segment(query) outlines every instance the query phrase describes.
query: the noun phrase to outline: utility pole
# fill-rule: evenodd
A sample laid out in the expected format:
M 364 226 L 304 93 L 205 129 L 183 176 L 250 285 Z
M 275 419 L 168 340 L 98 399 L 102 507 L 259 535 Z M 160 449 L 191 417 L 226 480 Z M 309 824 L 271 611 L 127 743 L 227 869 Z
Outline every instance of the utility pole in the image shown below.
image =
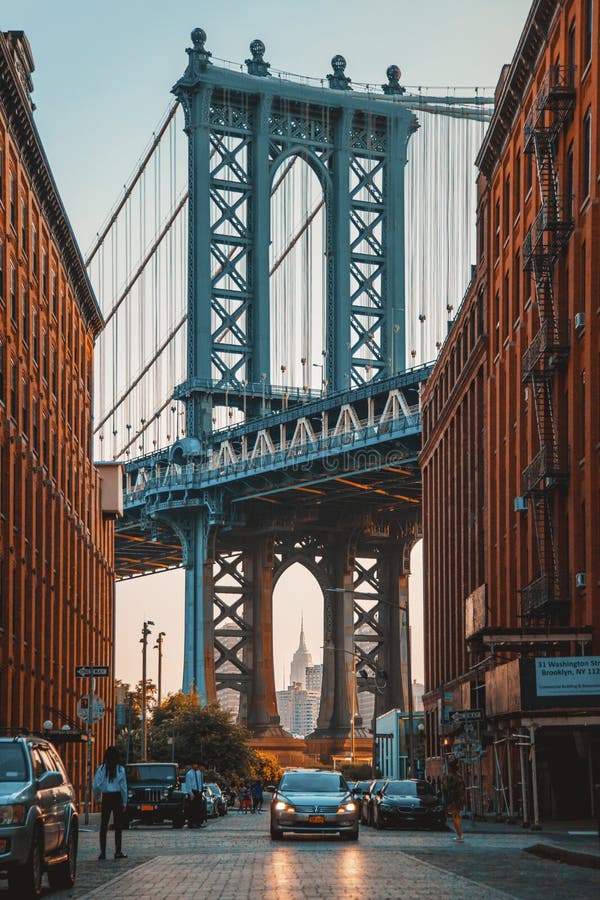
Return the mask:
M 157 638 L 157 642 L 154 648 L 158 650 L 158 680 L 157 703 L 160 708 L 162 697 L 162 660 L 163 652 L 162 650 L 163 640 L 166 634 L 165 632 L 161 631 Z
M 141 643 L 142 643 L 142 688 L 141 705 L 142 721 L 141 762 L 147 761 L 147 725 L 146 718 L 147 712 L 146 693 L 147 671 L 147 639 L 152 630 L 147 626 L 155 624 L 151 619 L 143 623 Z

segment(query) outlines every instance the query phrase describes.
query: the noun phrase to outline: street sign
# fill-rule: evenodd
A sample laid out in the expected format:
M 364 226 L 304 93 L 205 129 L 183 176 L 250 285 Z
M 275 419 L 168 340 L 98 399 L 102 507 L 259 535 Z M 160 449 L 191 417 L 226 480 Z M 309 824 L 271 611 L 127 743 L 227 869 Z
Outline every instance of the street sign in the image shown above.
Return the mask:
M 98 696 L 94 694 L 90 695 L 85 695 L 81 697 L 77 704 L 77 715 L 86 724 L 89 722 L 94 723 L 103 717 L 105 713 L 105 702 Z M 90 698 L 91 700 L 91 717 L 90 714 Z
M 108 677 L 110 668 L 108 665 L 104 666 L 87 666 L 83 665 L 75 668 L 75 675 L 81 677 Z
M 462 710 L 456 710 L 452 712 L 450 717 L 454 722 L 463 721 L 483 721 L 483 709 L 464 709 Z

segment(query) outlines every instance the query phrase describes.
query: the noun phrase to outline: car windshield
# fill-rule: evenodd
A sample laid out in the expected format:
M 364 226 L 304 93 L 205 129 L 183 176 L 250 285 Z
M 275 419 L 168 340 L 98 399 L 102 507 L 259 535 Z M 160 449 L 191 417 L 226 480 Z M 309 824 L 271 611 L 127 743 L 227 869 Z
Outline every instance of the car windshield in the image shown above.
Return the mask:
M 371 783 L 370 792 L 374 793 L 382 789 L 382 788 L 386 783 L 386 779 L 382 779 Z
M 221 791 L 217 784 L 211 783 L 210 783 L 206 785 L 216 796 L 220 796 L 221 795 Z
M 390 782 L 385 789 L 385 794 L 395 796 L 422 796 L 432 794 L 433 790 L 427 783 L 411 781 L 400 781 L 396 782 Z
M 365 793 L 367 792 L 369 788 L 370 782 L 366 781 L 360 781 L 356 783 L 356 784 L 353 790 L 356 792 Z
M 138 782 L 142 782 L 167 783 L 172 784 L 176 779 L 177 773 L 176 766 L 166 765 L 146 764 L 126 765 L 127 782 L 131 784 Z
M 28 780 L 26 761 L 22 746 L 18 744 L 0 744 L 0 783 L 11 782 L 23 782 Z
M 348 787 L 344 778 L 338 774 L 334 773 L 319 773 L 300 772 L 296 773 L 288 773 L 283 776 L 280 783 L 279 788 L 282 792 L 315 793 L 339 793 L 348 791 Z

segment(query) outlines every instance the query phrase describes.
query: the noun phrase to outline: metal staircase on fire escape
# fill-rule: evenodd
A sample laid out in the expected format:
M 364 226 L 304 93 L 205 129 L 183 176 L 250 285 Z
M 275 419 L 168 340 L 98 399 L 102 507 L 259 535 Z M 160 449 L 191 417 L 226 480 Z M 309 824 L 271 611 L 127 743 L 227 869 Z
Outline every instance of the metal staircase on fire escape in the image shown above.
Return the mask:
M 535 156 L 541 201 L 541 207 L 525 239 L 523 247 L 523 269 L 533 273 L 539 316 L 539 330 L 522 357 L 522 381 L 529 387 L 535 411 L 539 451 L 522 472 L 522 489 L 534 522 L 539 572 L 521 591 L 521 610 L 524 621 L 543 619 L 557 623 L 568 599 L 567 579 L 561 569 L 557 528 L 557 492 L 568 480 L 568 445 L 560 433 L 553 402 L 557 373 L 565 365 L 569 351 L 569 321 L 560 315 L 564 307 L 555 291 L 555 265 L 573 230 L 571 184 L 561 184 L 556 160 L 559 134 L 572 112 L 575 95 L 573 68 L 555 65 L 548 71 L 527 117 L 524 130 L 524 152 Z

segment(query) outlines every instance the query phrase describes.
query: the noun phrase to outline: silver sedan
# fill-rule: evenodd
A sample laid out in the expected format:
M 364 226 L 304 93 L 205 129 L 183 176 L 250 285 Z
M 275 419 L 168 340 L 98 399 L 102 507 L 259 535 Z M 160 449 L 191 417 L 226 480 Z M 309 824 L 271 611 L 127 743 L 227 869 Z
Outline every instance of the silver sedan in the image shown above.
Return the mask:
M 284 774 L 272 798 L 271 807 L 271 839 L 281 840 L 285 832 L 308 834 L 337 833 L 344 840 L 358 840 L 359 808 L 351 793 L 345 780 L 338 772 L 326 771 L 298 770 Z

